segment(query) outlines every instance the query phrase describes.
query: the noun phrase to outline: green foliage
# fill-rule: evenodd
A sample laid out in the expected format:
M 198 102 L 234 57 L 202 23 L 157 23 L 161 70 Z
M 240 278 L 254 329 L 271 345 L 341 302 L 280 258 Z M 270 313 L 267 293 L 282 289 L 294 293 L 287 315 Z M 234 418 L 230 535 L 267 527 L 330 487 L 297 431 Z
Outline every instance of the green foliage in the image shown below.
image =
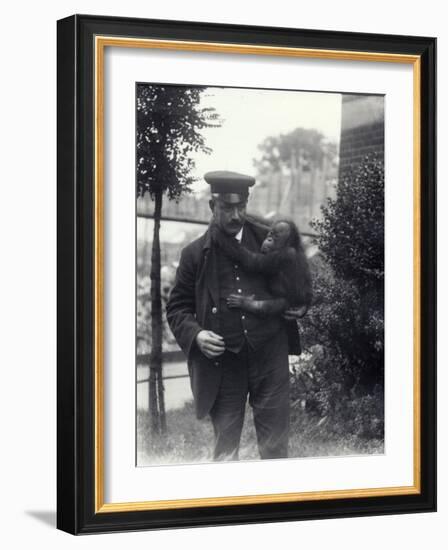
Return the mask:
M 292 417 L 293 425 L 303 421 L 302 417 L 306 417 L 308 427 L 315 426 L 315 435 L 321 435 L 318 429 L 323 430 L 329 438 L 336 441 L 343 440 L 351 446 L 357 448 L 364 447 L 366 442 L 381 441 L 384 435 L 384 392 L 382 383 L 375 384 L 367 393 L 360 390 L 359 386 L 354 386 L 350 389 L 346 386 L 347 373 L 343 366 L 330 354 L 323 353 L 323 348 L 319 346 L 314 346 L 310 353 L 301 358 L 298 364 L 291 369 L 291 381 Z
M 325 156 L 331 161 L 335 161 L 336 155 L 336 145 L 332 142 L 327 141 L 321 133 L 314 129 L 297 128 L 290 133 L 266 138 L 259 146 L 261 154 L 261 159 L 256 162 L 258 170 L 262 173 L 267 170 L 279 171 L 285 168 L 289 169 L 296 168 L 299 164 L 305 171 L 311 169 L 311 167 L 322 167 Z
M 137 347 L 137 354 L 146 354 L 151 351 L 152 343 L 151 316 L 151 306 L 150 293 L 151 281 L 149 275 L 141 274 L 137 273 L 136 296 L 136 325 Z M 162 318 L 162 351 L 174 351 L 179 349 L 172 332 L 168 324 L 166 316 L 166 305 L 170 291 L 174 283 L 175 269 L 164 265 L 161 269 L 161 296 Z
M 322 208 L 323 219 L 312 224 L 318 235 L 318 244 L 327 261 L 334 271 L 336 277 L 354 281 L 359 288 L 376 287 L 382 283 L 384 276 L 384 164 L 374 157 L 366 157 L 360 167 L 342 178 L 338 185 L 337 198 L 328 200 L 328 204 Z
M 201 132 L 205 128 L 219 125 L 218 115 L 213 108 L 201 108 L 199 104 L 203 88 L 192 88 L 179 86 L 140 84 L 137 87 L 137 128 L 136 143 L 137 195 L 142 196 L 148 192 L 154 201 L 154 225 L 150 275 L 151 285 L 151 343 L 149 396 L 151 427 L 153 433 L 166 432 L 166 422 L 162 368 L 163 319 L 162 310 L 161 278 L 160 225 L 162 213 L 163 195 L 167 194 L 169 200 L 178 200 L 182 194 L 190 191 L 194 179 L 191 173 L 195 165 L 192 153 L 198 152 L 209 153 L 204 137 Z M 139 318 L 145 320 L 144 311 L 139 310 Z
M 182 193 L 189 192 L 194 179 L 191 174 L 195 162 L 191 155 L 196 152 L 210 153 L 210 149 L 206 146 L 205 139 L 201 132 L 204 128 L 220 126 L 219 116 L 214 109 L 200 107 L 200 97 L 206 88 L 162 85 L 138 84 L 137 89 L 137 194 L 142 197 L 147 191 L 153 198 L 158 192 L 167 193 L 169 199 L 178 199 Z
M 332 372 L 337 375 L 346 390 L 358 385 L 370 388 L 376 383 L 380 383 L 383 376 L 384 332 L 384 310 L 382 289 L 365 289 L 354 281 L 336 277 L 328 265 L 312 263 L 314 303 L 302 323 L 304 344 L 308 348 L 317 344 L 322 346 L 332 366 Z
M 306 404 L 309 410 L 323 417 L 329 415 L 333 418 L 332 426 L 338 426 L 334 419 L 339 419 L 341 428 L 358 437 L 380 437 L 384 426 L 383 408 L 384 366 L 384 174 L 382 162 L 375 157 L 366 157 L 360 166 L 342 179 L 339 183 L 336 200 L 329 200 L 323 210 L 323 219 L 312 224 L 319 234 L 316 239 L 321 253 L 311 261 L 313 280 L 314 303 L 302 323 L 304 347 L 310 351 L 314 359 L 305 366 L 311 381 L 306 393 Z M 294 386 L 296 393 L 301 391 L 299 381 L 304 377 L 300 372 Z

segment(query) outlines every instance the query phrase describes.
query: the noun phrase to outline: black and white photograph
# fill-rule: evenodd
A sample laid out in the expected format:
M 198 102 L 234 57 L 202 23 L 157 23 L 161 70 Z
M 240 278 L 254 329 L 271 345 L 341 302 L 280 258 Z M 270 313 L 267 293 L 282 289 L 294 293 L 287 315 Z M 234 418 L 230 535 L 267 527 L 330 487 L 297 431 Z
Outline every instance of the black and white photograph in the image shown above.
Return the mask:
M 382 455 L 385 451 L 384 404 L 384 177 L 385 95 L 336 92 L 206 86 L 137 82 L 135 98 L 136 236 L 136 379 L 136 463 L 138 467 L 212 462 Z
M 436 510 L 435 351 L 435 39 L 430 37 L 293 28 L 83 15 L 74 15 L 58 21 L 58 391 L 58 528 L 74 534 L 195 526 L 212 526 L 424 512 Z
M 448 202 L 448 124 L 448 30 L 443 2 L 315 2 L 105 1 L 34 2 L 22 0 L 4 6 L 2 74 L 2 314 L 2 538 L 5 549 L 122 550 L 123 546 L 191 550 L 272 550 L 282 544 L 319 550 L 444 550 L 448 523 L 447 424 L 448 348 L 445 344 L 448 266 L 448 217 L 442 209 Z

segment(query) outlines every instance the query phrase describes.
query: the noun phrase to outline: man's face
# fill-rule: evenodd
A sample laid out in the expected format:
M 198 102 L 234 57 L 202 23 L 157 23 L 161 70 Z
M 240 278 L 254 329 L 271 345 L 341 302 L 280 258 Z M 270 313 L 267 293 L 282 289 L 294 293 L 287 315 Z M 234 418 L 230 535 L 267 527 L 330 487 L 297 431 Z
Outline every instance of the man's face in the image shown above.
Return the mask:
M 213 213 L 213 220 L 220 229 L 230 236 L 235 237 L 243 226 L 245 220 L 247 204 L 247 199 L 240 196 L 235 196 L 232 199 L 228 200 L 219 197 L 217 198 L 213 198 L 210 202 L 210 207 Z

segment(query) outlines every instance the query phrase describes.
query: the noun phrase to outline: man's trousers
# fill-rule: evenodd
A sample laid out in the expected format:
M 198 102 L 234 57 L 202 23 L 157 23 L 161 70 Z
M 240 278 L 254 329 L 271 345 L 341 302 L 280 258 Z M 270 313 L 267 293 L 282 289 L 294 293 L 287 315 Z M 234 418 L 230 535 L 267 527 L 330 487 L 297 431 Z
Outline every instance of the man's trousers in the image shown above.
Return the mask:
M 252 407 L 259 451 L 261 459 L 286 458 L 288 450 L 289 420 L 289 386 L 288 343 L 286 333 L 282 330 L 257 350 L 252 350 L 246 342 L 239 353 L 224 352 L 221 365 L 222 371 L 222 378 L 217 397 L 210 413 L 214 429 L 215 439 L 214 460 L 238 460 L 238 453 L 246 406 L 247 396 Z

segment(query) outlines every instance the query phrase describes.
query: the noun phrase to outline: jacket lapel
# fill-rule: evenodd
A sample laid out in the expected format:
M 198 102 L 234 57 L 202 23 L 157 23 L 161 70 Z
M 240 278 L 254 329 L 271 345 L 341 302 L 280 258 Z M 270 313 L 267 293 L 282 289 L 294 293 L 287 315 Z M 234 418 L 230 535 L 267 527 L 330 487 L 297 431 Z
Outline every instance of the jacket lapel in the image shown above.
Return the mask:
M 218 261 L 216 249 L 212 244 L 211 236 L 209 231 L 206 232 L 203 250 L 203 264 L 199 275 L 200 281 L 198 281 L 202 288 L 207 288 L 214 304 L 218 306 L 219 300 L 219 286 L 218 265 Z

